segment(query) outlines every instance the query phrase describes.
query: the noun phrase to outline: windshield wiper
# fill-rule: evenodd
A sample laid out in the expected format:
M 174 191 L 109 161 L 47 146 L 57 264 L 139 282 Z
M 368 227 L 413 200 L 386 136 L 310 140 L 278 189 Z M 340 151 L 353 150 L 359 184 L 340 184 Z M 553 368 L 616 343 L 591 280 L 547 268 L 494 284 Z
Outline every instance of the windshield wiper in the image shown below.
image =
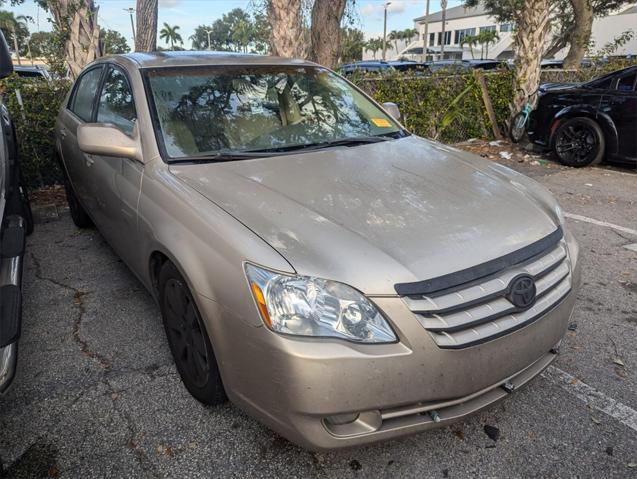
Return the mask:
M 239 160 L 261 158 L 271 156 L 271 154 L 266 154 L 259 152 L 249 152 L 229 150 L 220 150 L 213 153 L 204 153 L 196 155 L 173 158 L 168 163 L 178 163 L 207 162 L 219 162 Z
M 248 150 L 247 153 L 268 153 L 291 152 L 299 150 L 311 150 L 337 146 L 350 146 L 354 145 L 375 143 L 389 140 L 393 138 L 392 136 L 362 136 L 360 137 L 351 137 L 325 141 L 323 142 L 284 146 L 277 148 L 273 148 L 253 150 Z

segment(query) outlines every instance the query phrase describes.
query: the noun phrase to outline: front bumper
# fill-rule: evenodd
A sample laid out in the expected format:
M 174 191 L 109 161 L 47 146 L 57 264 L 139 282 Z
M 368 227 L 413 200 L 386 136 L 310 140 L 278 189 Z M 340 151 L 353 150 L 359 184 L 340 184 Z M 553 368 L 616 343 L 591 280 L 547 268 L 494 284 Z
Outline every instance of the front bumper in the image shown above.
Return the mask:
M 576 251 L 571 251 L 573 288 L 555 307 L 538 320 L 509 334 L 484 343 L 458 350 L 440 348 L 399 297 L 378 297 L 373 299 L 392 321 L 400 340 L 396 344 L 370 345 L 282 336 L 261 327 L 251 326 L 233 312 L 222 308 L 218 303 L 199 297 L 200 307 L 207 324 L 228 396 L 233 402 L 288 439 L 309 449 L 324 450 L 359 445 L 397 437 L 448 424 L 475 412 L 507 396 L 509 392 L 525 384 L 549 365 L 555 356 L 555 348 L 565 333 L 574 305 L 580 274 Z M 358 419 L 346 424 L 337 424 L 330 418 L 357 415 Z

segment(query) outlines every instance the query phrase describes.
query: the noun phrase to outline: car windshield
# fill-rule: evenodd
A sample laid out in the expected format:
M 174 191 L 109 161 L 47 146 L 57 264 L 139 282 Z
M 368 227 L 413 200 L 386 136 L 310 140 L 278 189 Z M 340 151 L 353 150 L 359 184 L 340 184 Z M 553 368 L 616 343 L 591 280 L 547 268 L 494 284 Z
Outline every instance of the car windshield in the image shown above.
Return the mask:
M 403 133 L 398 124 L 372 102 L 338 76 L 323 68 L 303 66 L 208 66 L 181 68 L 159 68 L 145 71 L 158 136 L 169 159 L 218 156 L 229 153 L 274 152 L 289 151 L 302 148 L 327 146 L 352 140 L 352 144 L 385 139 Z

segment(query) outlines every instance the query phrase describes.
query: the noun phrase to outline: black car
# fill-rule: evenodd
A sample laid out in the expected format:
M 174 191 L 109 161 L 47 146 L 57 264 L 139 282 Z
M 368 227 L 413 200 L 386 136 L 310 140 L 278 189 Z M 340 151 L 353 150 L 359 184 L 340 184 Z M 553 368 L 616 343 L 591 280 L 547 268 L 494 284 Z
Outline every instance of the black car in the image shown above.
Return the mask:
M 26 191 L 21 187 L 18 156 L 15 132 L 8 110 L 0 99 L 0 275 L 0 396 L 7 390 L 15 375 L 21 324 L 21 306 L 22 302 L 21 285 L 22 268 L 25 248 L 25 237 L 33 228 L 33 221 Z M 11 58 L 4 37 L 0 31 L 0 79 L 13 73 Z
M 14 71 L 19 77 L 26 78 L 30 78 L 36 80 L 47 80 L 47 81 L 51 79 L 49 72 L 44 68 L 37 66 L 15 66 Z
M 579 84 L 546 84 L 539 87 L 537 108 L 531 114 L 528 134 L 531 141 L 540 146 L 554 151 L 559 161 L 565 165 L 579 167 L 601 162 L 604 157 L 611 160 L 637 165 L 637 65 L 607 75 L 587 83 Z
M 389 73 L 394 71 L 394 68 L 388 63 L 384 61 L 368 60 L 370 61 L 360 61 L 339 66 L 338 70 L 340 74 L 345 76 L 353 74 L 354 72 L 367 73 Z

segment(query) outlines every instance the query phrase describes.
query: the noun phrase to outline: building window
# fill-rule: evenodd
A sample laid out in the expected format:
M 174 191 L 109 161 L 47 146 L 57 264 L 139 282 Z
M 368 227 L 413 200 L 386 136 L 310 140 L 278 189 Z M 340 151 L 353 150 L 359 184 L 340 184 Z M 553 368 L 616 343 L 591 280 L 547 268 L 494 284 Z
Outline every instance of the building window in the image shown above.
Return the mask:
M 454 44 L 460 44 L 466 36 L 474 36 L 476 32 L 476 28 L 467 28 L 469 29 L 456 30 L 455 33 L 454 40 Z
M 435 33 L 430 33 L 429 36 L 429 46 L 435 46 Z
M 445 40 L 444 44 L 446 45 L 450 45 L 451 43 L 451 31 L 446 31 L 445 34 Z M 441 45 L 442 43 L 442 32 L 439 32 L 438 35 L 438 45 Z
M 513 24 L 511 23 L 506 23 L 501 25 L 500 26 L 500 32 L 509 32 L 513 31 Z
M 479 31 L 482 33 L 483 32 L 491 31 L 495 32 L 496 30 L 496 26 L 494 25 L 490 25 L 492 26 L 488 26 L 480 27 Z

